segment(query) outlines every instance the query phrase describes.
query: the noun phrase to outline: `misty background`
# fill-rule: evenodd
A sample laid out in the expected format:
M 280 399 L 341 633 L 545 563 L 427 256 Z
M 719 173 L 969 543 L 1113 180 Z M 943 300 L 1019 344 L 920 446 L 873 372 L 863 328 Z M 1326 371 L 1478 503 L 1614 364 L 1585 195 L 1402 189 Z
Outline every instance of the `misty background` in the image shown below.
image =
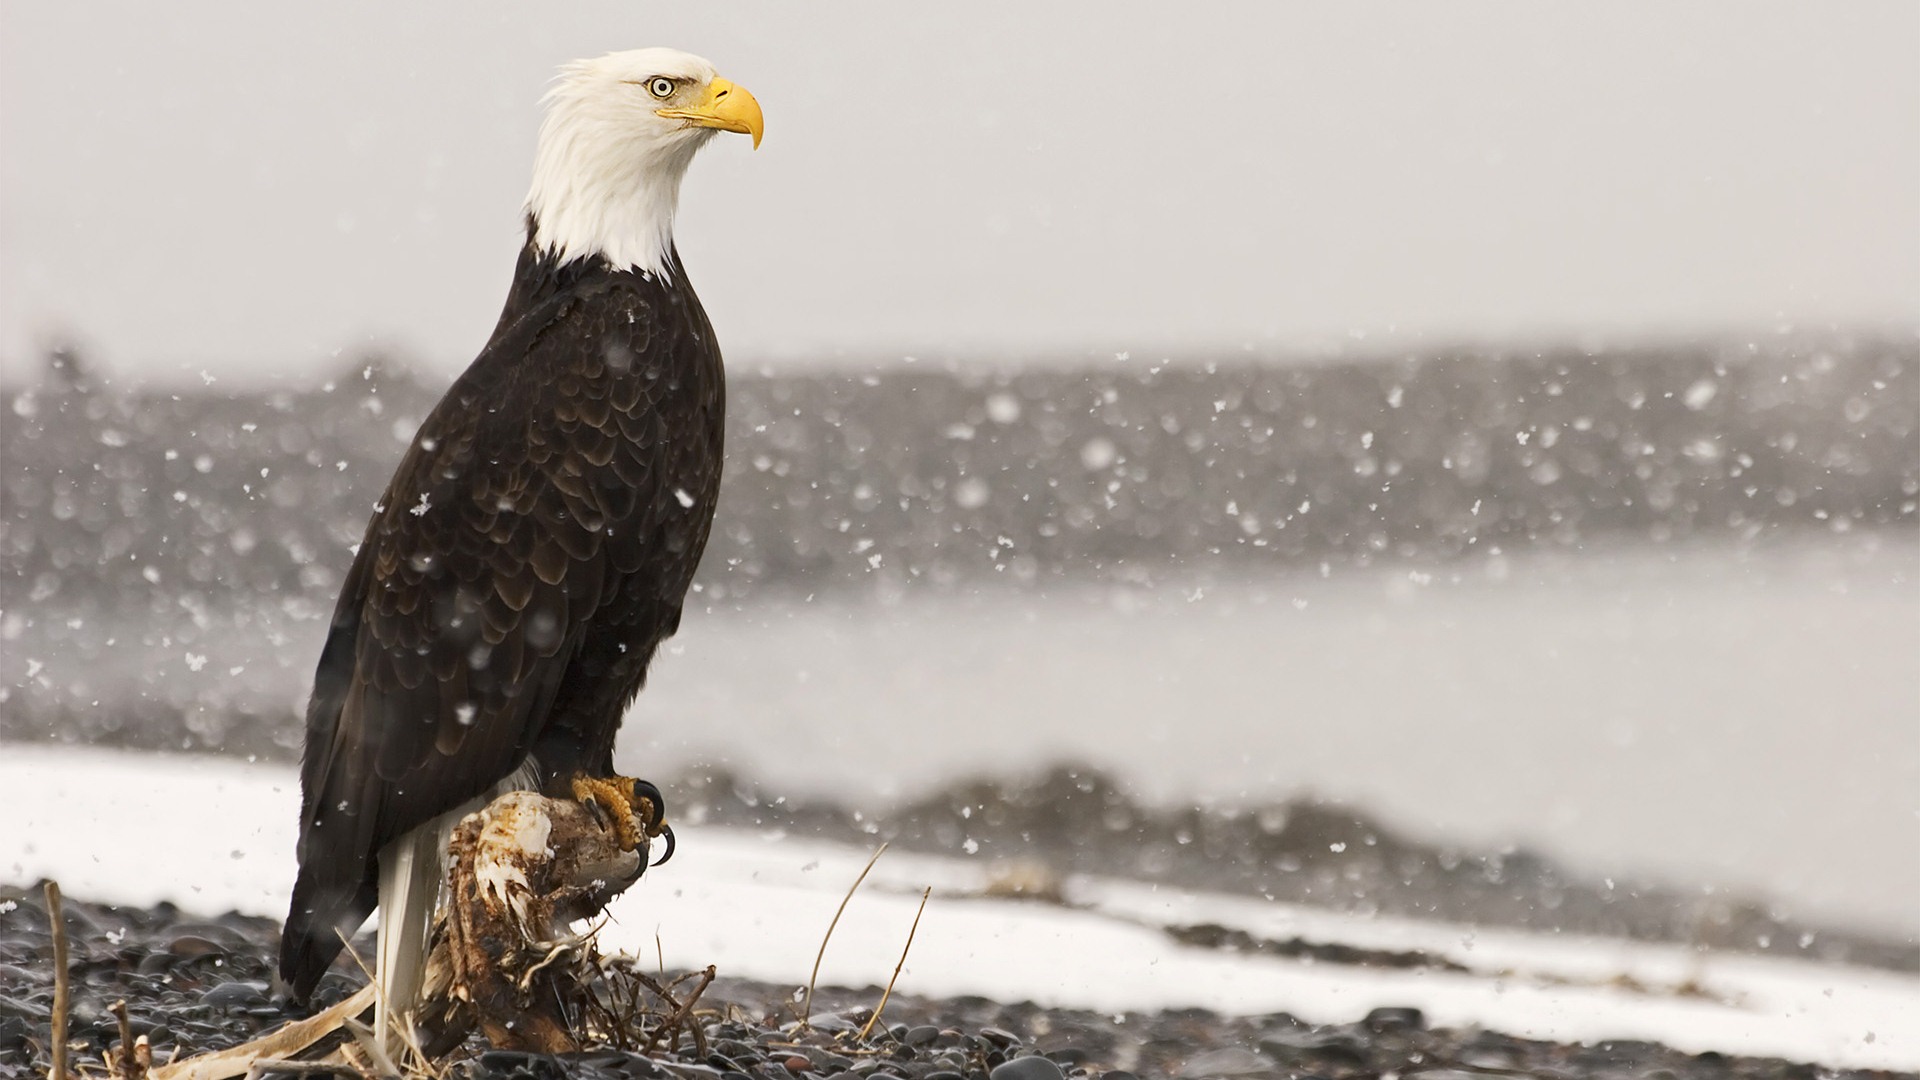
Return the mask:
M 697 594 L 625 730 L 620 764 L 711 820 L 859 837 L 881 824 L 926 848 L 1011 857 L 1037 847 L 1064 865 L 1344 906 L 1769 949 L 1879 936 L 1830 955 L 1920 966 L 1920 115 L 1920 10 L 1908 4 L 1326 5 L 771 6 L 361 4 L 312 11 L 237 3 L 4 5 L 0 47 L 0 736 L 294 759 L 306 686 L 351 544 L 419 418 L 483 342 L 506 293 L 545 81 L 565 59 L 654 43 L 699 51 L 763 102 L 767 141 L 715 140 L 686 179 L 677 241 L 730 358 L 729 475 Z
M 697 160 L 684 190 L 679 244 L 735 364 L 796 364 L 928 353 L 979 360 L 1247 350 L 1262 356 L 1365 342 L 1366 352 L 1452 341 L 1912 322 L 1920 294 L 1920 16 L 1910 4 L 1212 4 L 1190 9 L 1147 4 L 770 5 L 351 3 L 306 9 L 234 3 L 6 3 L 0 50 L 0 357 L 18 374 L 49 335 L 72 335 L 118 376 L 308 380 L 337 353 L 381 343 L 450 376 L 476 353 L 505 295 L 545 83 L 564 60 L 653 43 L 702 53 L 763 101 L 770 126 L 762 150 L 721 139 Z

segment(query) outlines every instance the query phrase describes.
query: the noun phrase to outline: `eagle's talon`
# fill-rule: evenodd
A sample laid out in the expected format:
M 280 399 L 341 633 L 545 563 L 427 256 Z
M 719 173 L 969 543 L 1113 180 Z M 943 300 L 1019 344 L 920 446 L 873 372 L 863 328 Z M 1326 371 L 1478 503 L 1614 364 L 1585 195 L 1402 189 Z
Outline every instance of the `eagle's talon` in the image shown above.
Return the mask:
M 597 778 L 577 775 L 570 784 L 574 800 L 591 808 L 603 827 L 611 827 L 617 834 L 621 851 L 629 852 L 648 848 L 653 837 L 666 836 L 667 852 L 659 862 L 664 863 L 674 853 L 675 841 L 665 822 L 664 798 L 656 785 L 647 781 L 624 777 Z
M 626 782 L 630 784 L 632 803 L 637 806 L 644 799 L 649 810 L 643 834 L 648 842 L 657 837 L 665 837 L 666 851 L 659 860 L 650 864 L 654 866 L 663 864 L 671 858 L 676 848 L 676 841 L 672 830 L 665 822 L 665 804 L 664 797 L 659 788 L 649 781 L 628 778 Z
M 644 833 L 636 823 L 631 800 L 623 789 L 623 778 L 604 779 L 577 775 L 570 784 L 575 801 L 592 808 L 603 825 L 611 826 L 617 837 L 620 850 L 625 852 L 640 848 Z
M 657 835 L 662 826 L 665 815 L 664 797 L 658 787 L 649 781 L 631 778 L 621 778 L 628 785 L 630 802 L 636 804 L 642 799 L 646 799 L 651 811 L 647 825 L 648 835 Z

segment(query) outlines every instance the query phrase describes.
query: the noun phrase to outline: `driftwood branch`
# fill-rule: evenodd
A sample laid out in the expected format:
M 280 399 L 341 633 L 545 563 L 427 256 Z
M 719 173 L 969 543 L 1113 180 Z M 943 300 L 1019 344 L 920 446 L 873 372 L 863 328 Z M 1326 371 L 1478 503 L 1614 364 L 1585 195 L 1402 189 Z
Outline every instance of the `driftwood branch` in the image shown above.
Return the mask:
M 375 987 L 367 986 L 330 1008 L 305 1019 L 290 1023 L 262 1037 L 229 1049 L 199 1056 L 152 1069 L 151 1080 L 223 1080 L 246 1075 L 260 1060 L 290 1058 L 341 1028 L 345 1020 L 368 1010 L 374 1003 Z
M 339 1061 L 306 1061 L 291 1059 L 262 1058 L 255 1062 L 245 1075 L 248 1080 L 257 1080 L 267 1072 L 313 1075 L 327 1075 L 343 1077 L 349 1080 L 360 1080 L 362 1074 L 353 1067 Z
M 498 1048 L 560 1053 L 578 1049 L 572 1014 L 600 974 L 591 934 L 573 935 L 569 924 L 598 914 L 611 899 L 637 880 L 645 868 L 645 850 L 621 850 L 618 832 L 591 810 L 576 801 L 549 799 L 532 792 L 512 792 L 462 820 L 452 836 L 449 900 L 429 954 L 423 1006 L 418 1013 L 428 1054 L 444 1052 L 476 1027 Z

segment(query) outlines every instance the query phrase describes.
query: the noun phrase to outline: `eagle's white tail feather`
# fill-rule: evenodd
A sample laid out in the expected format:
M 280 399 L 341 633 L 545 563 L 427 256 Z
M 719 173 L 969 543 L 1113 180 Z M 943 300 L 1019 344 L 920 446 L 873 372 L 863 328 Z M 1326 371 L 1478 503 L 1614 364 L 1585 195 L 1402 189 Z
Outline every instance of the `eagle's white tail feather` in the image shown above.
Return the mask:
M 406 1029 L 394 1026 L 396 1022 L 410 1024 L 424 985 L 431 927 L 447 877 L 447 853 L 453 831 L 461 819 L 507 791 L 538 789 L 537 767 L 531 758 L 487 793 L 404 834 L 382 849 L 379 857 L 377 953 L 375 979 L 378 990 L 375 1028 L 377 1041 L 395 1061 L 404 1061 L 408 1043 Z
M 404 1060 L 404 1028 L 394 1027 L 416 1007 L 424 981 L 428 936 L 439 899 L 451 826 L 459 818 L 451 813 L 435 819 L 401 836 L 381 852 L 378 897 L 380 916 L 377 938 L 376 982 L 379 988 L 375 1027 L 378 1041 L 395 1060 Z

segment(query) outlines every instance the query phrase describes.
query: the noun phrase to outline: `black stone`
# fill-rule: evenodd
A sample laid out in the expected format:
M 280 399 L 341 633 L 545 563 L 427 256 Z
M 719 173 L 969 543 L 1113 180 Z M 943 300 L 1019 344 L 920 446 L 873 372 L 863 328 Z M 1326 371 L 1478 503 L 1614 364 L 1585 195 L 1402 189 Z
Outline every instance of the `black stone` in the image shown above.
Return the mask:
M 266 994 L 266 984 L 242 981 L 233 981 L 213 986 L 201 995 L 201 1003 L 210 1007 L 227 1009 L 266 1005 L 268 1001 Z
M 997 1027 L 987 1027 L 981 1029 L 979 1034 L 994 1044 L 1002 1048 L 1009 1048 L 1020 1044 L 1023 1040 L 1016 1034 Z
M 1376 1033 L 1421 1029 L 1425 1027 L 1425 1017 L 1420 1009 L 1412 1007 L 1379 1007 L 1369 1012 L 1363 1020 L 1363 1025 L 1369 1030 Z
M 505 1080 L 567 1080 L 567 1073 L 563 1064 L 551 1055 L 505 1050 L 488 1050 L 479 1055 L 477 1063 L 482 1073 Z
M 624 1080 L 652 1080 L 667 1075 L 652 1059 L 641 1054 L 613 1049 L 602 1049 L 575 1055 L 569 1055 L 566 1060 Z
M 1056 1062 L 1044 1056 L 1032 1055 L 1012 1059 L 991 1070 L 988 1080 L 1065 1080 L 1065 1072 Z

